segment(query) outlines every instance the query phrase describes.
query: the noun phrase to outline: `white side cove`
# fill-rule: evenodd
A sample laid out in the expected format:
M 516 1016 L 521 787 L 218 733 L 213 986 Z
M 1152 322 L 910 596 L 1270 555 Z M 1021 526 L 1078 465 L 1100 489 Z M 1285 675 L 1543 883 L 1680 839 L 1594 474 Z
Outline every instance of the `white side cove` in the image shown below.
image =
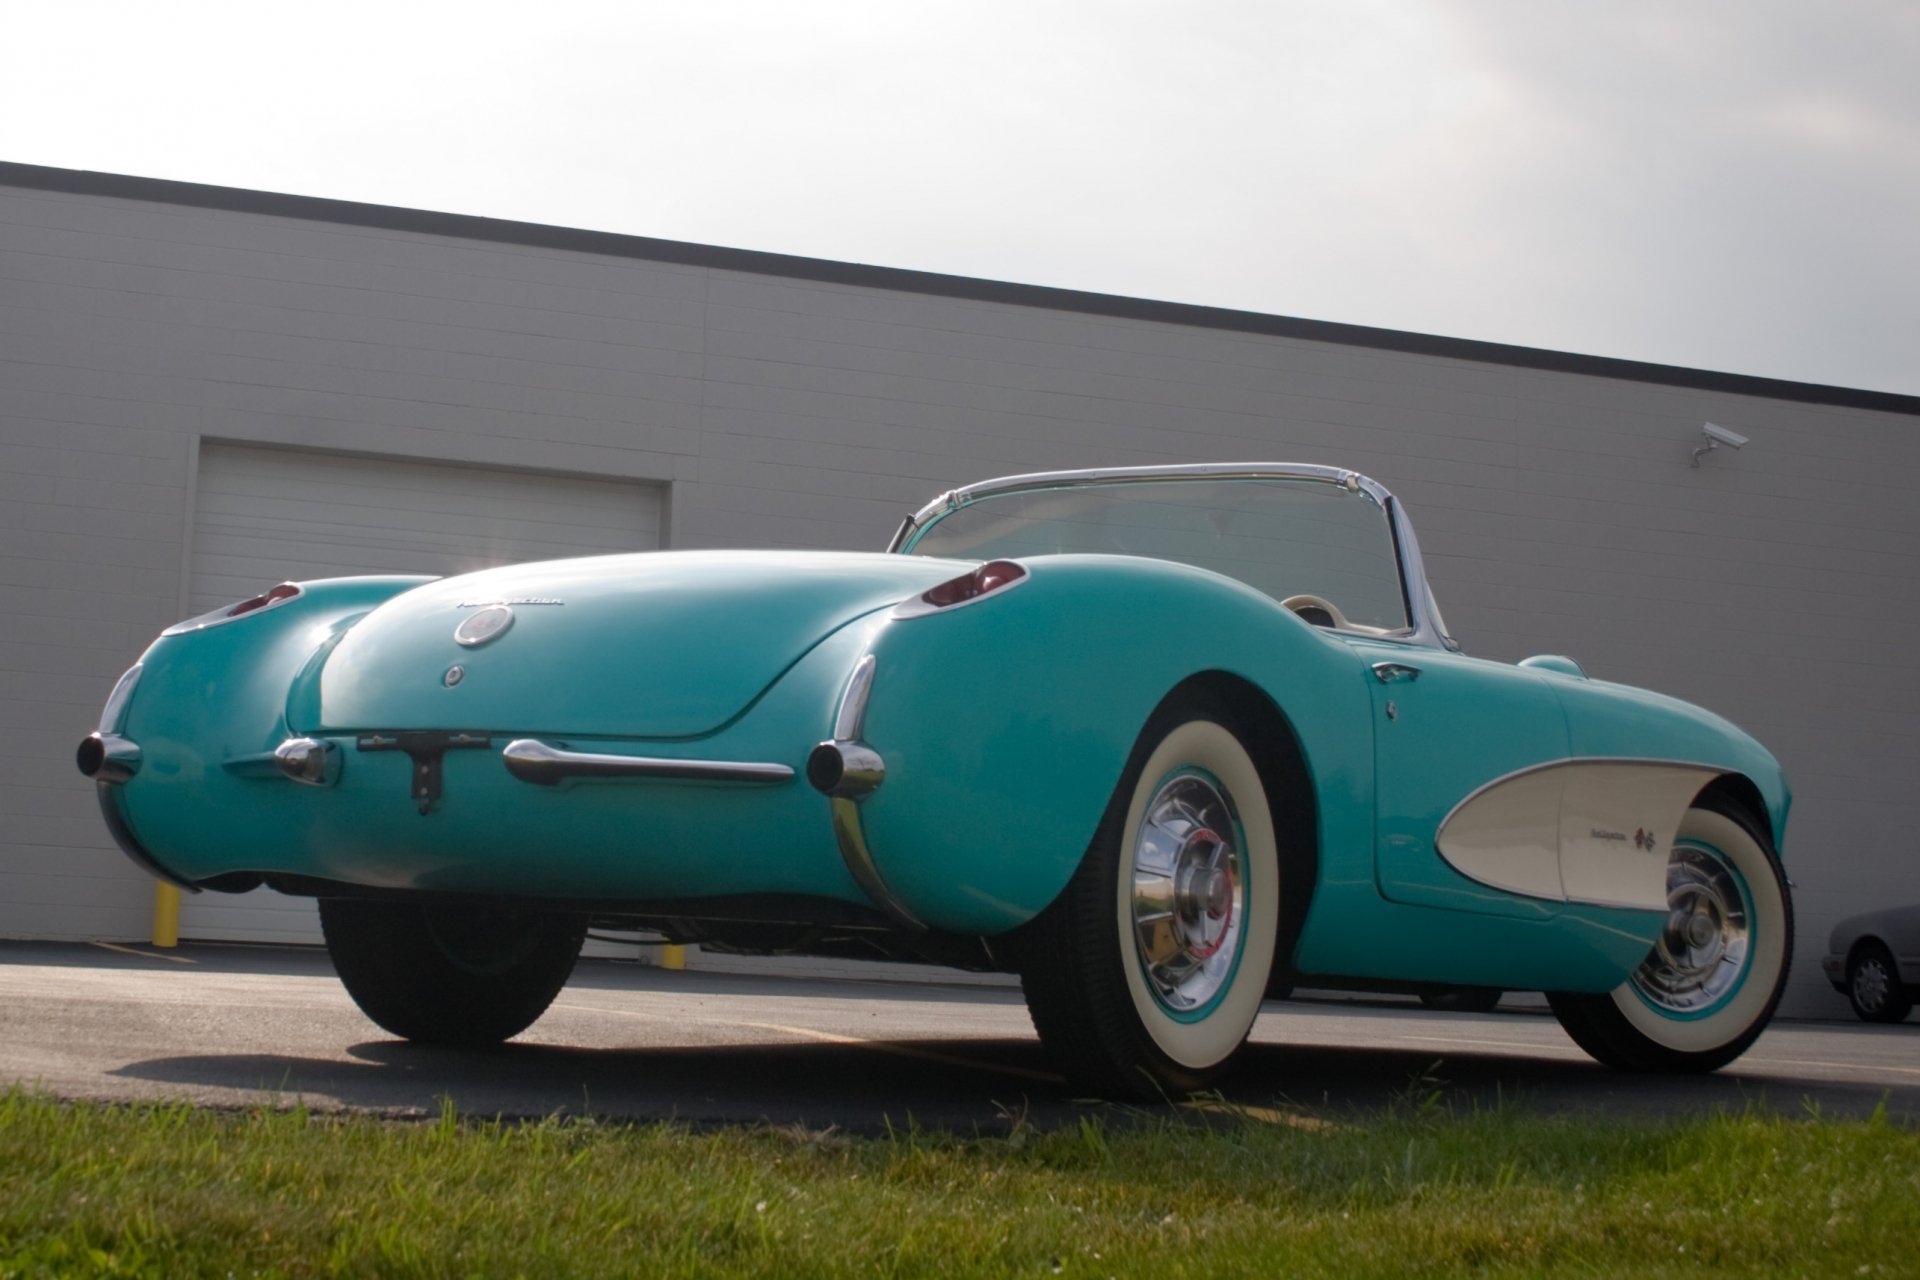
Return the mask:
M 1526 896 L 1569 903 L 1662 910 L 1667 908 L 1667 865 L 1677 827 L 1694 797 L 1725 770 L 1694 763 L 1613 759 L 1572 759 L 1527 769 L 1490 782 L 1463 801 L 1444 819 L 1435 838 L 1439 853 L 1452 867 L 1479 883 Z

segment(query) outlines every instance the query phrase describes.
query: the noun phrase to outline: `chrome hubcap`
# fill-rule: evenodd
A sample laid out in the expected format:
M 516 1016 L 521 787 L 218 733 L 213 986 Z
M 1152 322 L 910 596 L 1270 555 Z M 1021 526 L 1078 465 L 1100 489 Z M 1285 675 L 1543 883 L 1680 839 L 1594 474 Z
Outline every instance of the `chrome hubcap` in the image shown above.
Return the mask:
M 1186 773 L 1164 783 L 1149 802 L 1135 839 L 1132 893 L 1132 917 L 1136 942 L 1150 987 L 1161 1004 L 1178 1013 L 1205 1007 L 1221 992 L 1232 972 L 1245 910 L 1235 814 L 1223 791 L 1207 777 Z
M 1863 1008 L 1877 1013 L 1885 1002 L 1889 987 L 1889 976 L 1876 958 L 1863 961 L 1857 966 L 1853 983 L 1853 994 L 1856 1002 Z
M 1734 992 L 1746 967 L 1751 947 L 1750 919 L 1737 877 L 1724 862 L 1702 849 L 1676 846 L 1668 868 L 1668 920 L 1652 951 L 1631 979 L 1642 996 L 1657 1007 L 1676 1014 L 1698 1013 L 1710 1008 Z

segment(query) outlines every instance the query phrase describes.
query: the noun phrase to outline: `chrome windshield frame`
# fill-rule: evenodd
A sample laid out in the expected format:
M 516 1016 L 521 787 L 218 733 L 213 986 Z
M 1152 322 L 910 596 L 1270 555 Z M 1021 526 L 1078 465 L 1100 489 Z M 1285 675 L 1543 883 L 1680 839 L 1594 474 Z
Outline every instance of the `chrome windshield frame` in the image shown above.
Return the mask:
M 1381 637 L 1406 643 L 1457 651 L 1460 646 L 1443 630 L 1414 531 L 1397 499 L 1379 482 L 1352 470 L 1319 465 L 1274 462 L 1145 466 L 1028 473 L 980 481 L 944 493 L 905 519 L 886 550 L 903 555 L 922 533 L 941 518 L 984 500 L 1024 492 L 1112 485 L 1131 485 L 1161 481 L 1303 481 L 1330 485 L 1370 497 L 1387 515 L 1411 626 Z

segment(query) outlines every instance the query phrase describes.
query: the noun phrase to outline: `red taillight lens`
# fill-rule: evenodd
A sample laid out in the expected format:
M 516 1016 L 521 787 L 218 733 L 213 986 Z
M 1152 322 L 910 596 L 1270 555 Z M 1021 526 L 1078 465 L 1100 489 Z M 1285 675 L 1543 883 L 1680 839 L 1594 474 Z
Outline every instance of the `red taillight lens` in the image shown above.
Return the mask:
M 1010 561 L 997 560 L 988 562 L 969 573 L 936 586 L 923 593 L 920 599 L 933 607 L 944 608 L 971 600 L 1024 578 L 1027 572 L 1021 565 Z
M 230 608 L 226 613 L 226 617 L 236 617 L 301 594 L 300 587 L 290 582 L 284 582 L 261 594 L 242 601 Z

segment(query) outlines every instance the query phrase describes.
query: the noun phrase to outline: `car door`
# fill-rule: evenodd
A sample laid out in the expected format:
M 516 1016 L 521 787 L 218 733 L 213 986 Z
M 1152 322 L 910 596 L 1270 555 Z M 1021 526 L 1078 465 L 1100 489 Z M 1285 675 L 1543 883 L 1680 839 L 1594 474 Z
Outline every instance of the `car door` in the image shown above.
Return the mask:
M 1494 780 L 1567 756 L 1568 734 L 1564 712 L 1544 678 L 1525 669 L 1417 645 L 1352 638 L 1372 699 L 1375 751 L 1375 873 L 1380 892 L 1392 901 L 1503 915 L 1548 916 L 1559 909 L 1555 902 L 1517 896 L 1470 879 L 1448 863 L 1435 844 L 1442 822 L 1467 798 Z M 1557 877 L 1558 847 L 1540 849 L 1543 868 L 1550 864 Z

